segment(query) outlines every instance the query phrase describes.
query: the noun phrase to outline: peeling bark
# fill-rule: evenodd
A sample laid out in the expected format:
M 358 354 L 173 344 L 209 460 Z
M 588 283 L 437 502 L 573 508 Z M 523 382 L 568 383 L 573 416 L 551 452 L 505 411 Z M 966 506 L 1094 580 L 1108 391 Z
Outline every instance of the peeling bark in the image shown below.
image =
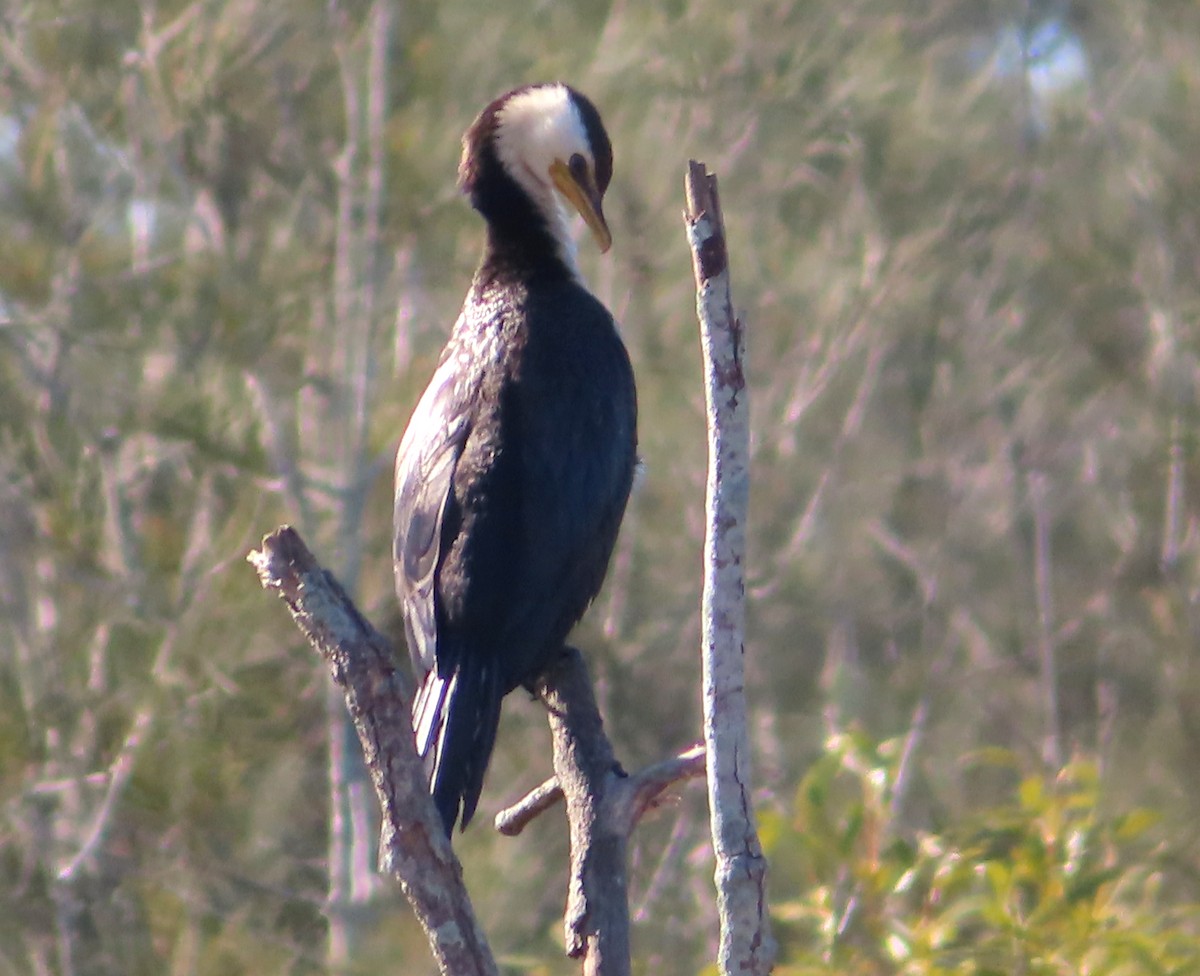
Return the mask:
M 732 307 L 728 256 L 715 179 L 702 164 L 691 161 L 687 175 L 685 225 L 693 256 L 706 386 L 709 450 L 706 514 L 705 571 L 702 612 L 704 718 L 710 815 L 716 867 L 717 901 L 721 927 L 718 963 L 721 973 L 766 974 L 773 968 L 775 945 L 770 933 L 766 893 L 766 864 L 757 835 L 751 800 L 750 752 L 744 688 L 744 561 L 749 482 L 749 424 L 743 363 L 744 333 Z

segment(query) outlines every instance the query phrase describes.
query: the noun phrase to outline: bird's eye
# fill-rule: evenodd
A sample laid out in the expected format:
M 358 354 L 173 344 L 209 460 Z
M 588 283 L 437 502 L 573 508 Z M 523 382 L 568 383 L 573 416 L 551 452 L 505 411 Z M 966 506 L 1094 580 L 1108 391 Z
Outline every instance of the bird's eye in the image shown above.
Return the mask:
M 568 166 L 572 177 L 579 183 L 585 183 L 588 176 L 588 165 L 586 160 L 582 154 L 576 153 L 569 158 Z

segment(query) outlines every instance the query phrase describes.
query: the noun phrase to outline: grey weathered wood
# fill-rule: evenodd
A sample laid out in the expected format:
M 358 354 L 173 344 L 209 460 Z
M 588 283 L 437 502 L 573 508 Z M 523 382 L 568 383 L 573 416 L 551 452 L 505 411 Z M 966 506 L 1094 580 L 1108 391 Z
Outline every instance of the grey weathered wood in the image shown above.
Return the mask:
M 473 913 L 460 868 L 428 792 L 427 774 L 415 751 L 410 721 L 410 690 L 403 672 L 396 669 L 390 643 L 360 614 L 338 582 L 318 564 L 296 532 L 286 525 L 264 538 L 261 548 L 248 555 L 264 586 L 285 600 L 298 626 L 329 665 L 335 681 L 343 690 L 382 809 L 381 868 L 399 882 L 426 934 L 442 973 L 466 976 L 497 973 L 485 936 Z M 626 841 L 638 821 L 673 783 L 703 775 L 703 750 L 698 746 L 628 777 L 617 763 L 602 725 L 586 667 L 579 652 L 569 648 L 541 680 L 538 691 L 548 709 L 553 741 L 556 776 L 498 818 L 513 835 L 565 795 L 571 834 L 571 870 L 565 926 L 568 953 L 582 960 L 585 974 L 621 976 L 630 972 L 628 896 L 626 878 Z
M 496 976 L 496 965 L 463 883 L 462 872 L 428 792 L 426 772 L 415 750 L 410 721 L 410 695 L 404 675 L 394 667 L 395 658 L 387 640 L 358 612 L 339 583 L 318 564 L 294 529 L 284 526 L 264 538 L 260 549 L 248 554 L 264 588 L 275 591 L 286 602 L 298 626 L 329 665 L 334 680 L 343 690 L 382 809 L 381 868 L 397 879 L 426 934 L 441 973 L 457 976 Z
M 628 826 L 612 816 L 610 799 L 619 780 L 625 778 L 605 734 L 583 655 L 569 647 L 539 682 L 538 692 L 548 710 L 556 776 L 565 795 L 570 832 L 571 868 L 564 925 L 567 954 L 583 961 L 586 976 L 627 976 L 631 972 L 626 858 Z
M 715 178 L 701 164 L 691 161 L 686 178 L 686 230 L 693 257 L 705 377 L 709 448 L 706 512 L 705 572 L 702 609 L 703 690 L 709 804 L 716 868 L 717 901 L 721 928 L 718 962 L 721 973 L 764 974 L 772 970 L 775 952 L 767 911 L 766 864 L 757 835 L 752 808 L 750 754 L 744 687 L 744 558 L 749 486 L 749 422 L 744 366 L 743 327 L 733 312 L 727 249 Z

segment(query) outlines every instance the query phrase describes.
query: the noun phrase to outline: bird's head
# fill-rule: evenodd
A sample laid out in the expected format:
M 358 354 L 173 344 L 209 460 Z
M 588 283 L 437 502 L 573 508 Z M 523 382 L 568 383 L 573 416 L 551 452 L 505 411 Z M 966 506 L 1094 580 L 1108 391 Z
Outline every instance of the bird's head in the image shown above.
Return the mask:
M 552 234 L 565 247 L 570 247 L 563 202 L 581 215 L 603 252 L 611 247 L 611 235 L 602 208 L 602 200 L 612 175 L 612 147 L 595 106 L 583 95 L 563 83 L 524 86 L 502 95 L 488 106 L 464 136 L 464 149 L 459 182 L 480 207 L 478 189 L 482 168 L 493 158 L 513 182 L 520 188 L 546 220 Z

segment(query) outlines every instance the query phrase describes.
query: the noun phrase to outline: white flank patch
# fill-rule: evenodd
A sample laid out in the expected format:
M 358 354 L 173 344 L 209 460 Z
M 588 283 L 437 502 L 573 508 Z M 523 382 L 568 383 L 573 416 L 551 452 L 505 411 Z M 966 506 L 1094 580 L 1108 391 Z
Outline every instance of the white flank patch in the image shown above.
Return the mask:
M 550 176 L 550 166 L 557 159 L 566 164 L 573 154 L 580 153 L 594 168 L 594 160 L 584 124 L 567 88 L 559 83 L 532 88 L 511 98 L 499 112 L 496 134 L 497 153 L 506 170 L 528 194 L 546 218 L 564 261 L 578 278 L 579 274 L 575 253 L 575 244 L 570 228 L 571 211 L 555 188 Z

